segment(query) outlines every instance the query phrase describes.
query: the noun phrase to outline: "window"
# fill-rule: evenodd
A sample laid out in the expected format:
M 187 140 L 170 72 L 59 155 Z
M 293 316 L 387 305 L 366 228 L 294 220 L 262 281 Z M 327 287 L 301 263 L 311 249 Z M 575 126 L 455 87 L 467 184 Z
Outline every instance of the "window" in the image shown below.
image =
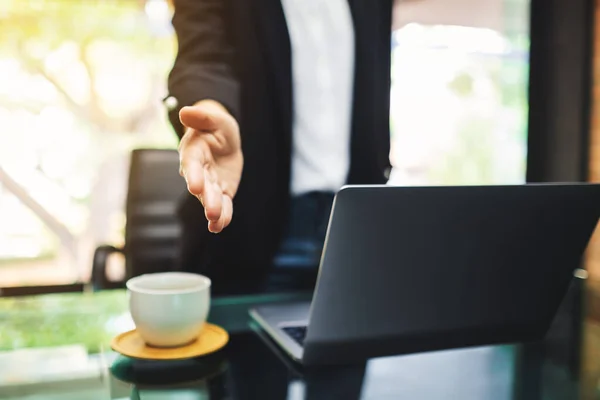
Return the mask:
M 433 0 L 399 2 L 396 12 L 399 28 L 394 31 L 392 41 L 392 82 L 391 99 L 392 163 L 394 167 L 391 184 L 503 184 L 524 182 L 527 144 L 529 17 L 529 2 L 525 0 L 488 0 L 482 1 L 458 0 L 451 3 Z
M 84 279 L 89 275 L 93 250 L 98 243 L 122 241 L 123 211 L 129 151 L 136 147 L 175 147 L 177 138 L 171 132 L 161 100 L 166 92 L 165 78 L 175 54 L 175 40 L 170 23 L 171 11 L 167 2 L 162 0 L 84 0 L 57 0 L 15 1 L 6 0 L 0 4 L 0 285 L 47 284 L 71 282 Z
M 161 101 L 166 93 L 166 77 L 175 55 L 176 44 L 170 21 L 172 11 L 167 0 L 1 0 L 0 5 L 0 286 L 66 283 L 88 279 L 94 247 L 102 243 L 120 244 L 123 240 L 124 202 L 130 150 L 139 147 L 173 148 L 177 145 Z M 401 0 L 395 12 L 397 26 L 392 36 L 392 73 L 391 112 L 393 184 L 466 184 L 523 182 L 525 169 L 527 125 L 528 29 L 529 2 L 522 0 Z

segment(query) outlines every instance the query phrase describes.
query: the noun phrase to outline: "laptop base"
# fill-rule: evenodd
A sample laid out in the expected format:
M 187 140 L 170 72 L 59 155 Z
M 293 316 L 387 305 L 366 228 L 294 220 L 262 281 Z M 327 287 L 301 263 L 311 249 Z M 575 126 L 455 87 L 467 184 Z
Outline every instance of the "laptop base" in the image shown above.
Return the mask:
M 251 310 L 250 314 L 253 320 L 264 330 L 268 333 L 277 344 L 281 346 L 286 353 L 294 360 L 300 362 L 303 355 L 302 339 L 299 338 L 297 332 L 307 326 L 310 307 L 310 302 L 295 303 L 263 306 Z

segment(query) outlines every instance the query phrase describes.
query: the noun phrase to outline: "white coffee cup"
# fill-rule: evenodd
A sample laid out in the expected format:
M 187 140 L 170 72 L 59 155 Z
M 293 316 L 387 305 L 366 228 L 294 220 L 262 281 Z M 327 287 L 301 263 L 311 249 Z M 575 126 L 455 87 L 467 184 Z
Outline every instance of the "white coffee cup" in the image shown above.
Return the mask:
M 143 339 L 148 345 L 158 347 L 175 347 L 185 345 L 194 341 L 199 335 L 206 321 L 210 306 L 210 279 L 204 276 L 190 273 L 178 272 L 167 272 L 142 275 L 128 280 L 126 284 L 129 292 L 129 300 L 130 312 L 137 330 Z

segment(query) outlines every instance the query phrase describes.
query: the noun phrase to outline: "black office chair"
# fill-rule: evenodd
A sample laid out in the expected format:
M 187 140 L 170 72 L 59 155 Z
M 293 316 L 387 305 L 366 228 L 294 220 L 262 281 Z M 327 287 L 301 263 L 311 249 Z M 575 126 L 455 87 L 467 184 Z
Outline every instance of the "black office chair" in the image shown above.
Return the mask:
M 180 234 L 180 228 L 177 216 L 177 207 L 182 198 L 187 192 L 185 181 L 179 175 L 179 157 L 176 150 L 138 149 L 132 152 L 126 205 L 125 243 L 123 248 L 106 245 L 98 247 L 94 254 L 91 280 L 94 290 L 112 289 L 124 287 L 124 281 L 118 282 L 110 281 L 106 275 L 107 258 L 114 253 L 122 253 L 125 257 L 125 280 L 145 273 L 162 272 L 172 270 L 177 257 L 178 241 Z

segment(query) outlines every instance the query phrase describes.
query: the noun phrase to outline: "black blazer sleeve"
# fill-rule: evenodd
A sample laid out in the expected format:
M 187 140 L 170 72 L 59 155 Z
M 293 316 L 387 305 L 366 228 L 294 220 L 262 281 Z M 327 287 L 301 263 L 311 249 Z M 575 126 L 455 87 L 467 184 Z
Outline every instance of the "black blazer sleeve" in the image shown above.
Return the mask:
M 233 72 L 234 47 L 232 43 L 227 15 L 231 15 L 228 0 L 174 0 L 174 14 L 172 22 L 178 41 L 178 52 L 172 69 L 168 77 L 168 95 L 177 99 L 177 106 L 169 111 L 169 120 L 180 138 L 183 133 L 183 128 L 179 120 L 179 110 L 184 106 L 191 105 L 203 99 L 212 99 L 221 103 L 236 117 L 238 116 L 239 100 L 239 84 Z

